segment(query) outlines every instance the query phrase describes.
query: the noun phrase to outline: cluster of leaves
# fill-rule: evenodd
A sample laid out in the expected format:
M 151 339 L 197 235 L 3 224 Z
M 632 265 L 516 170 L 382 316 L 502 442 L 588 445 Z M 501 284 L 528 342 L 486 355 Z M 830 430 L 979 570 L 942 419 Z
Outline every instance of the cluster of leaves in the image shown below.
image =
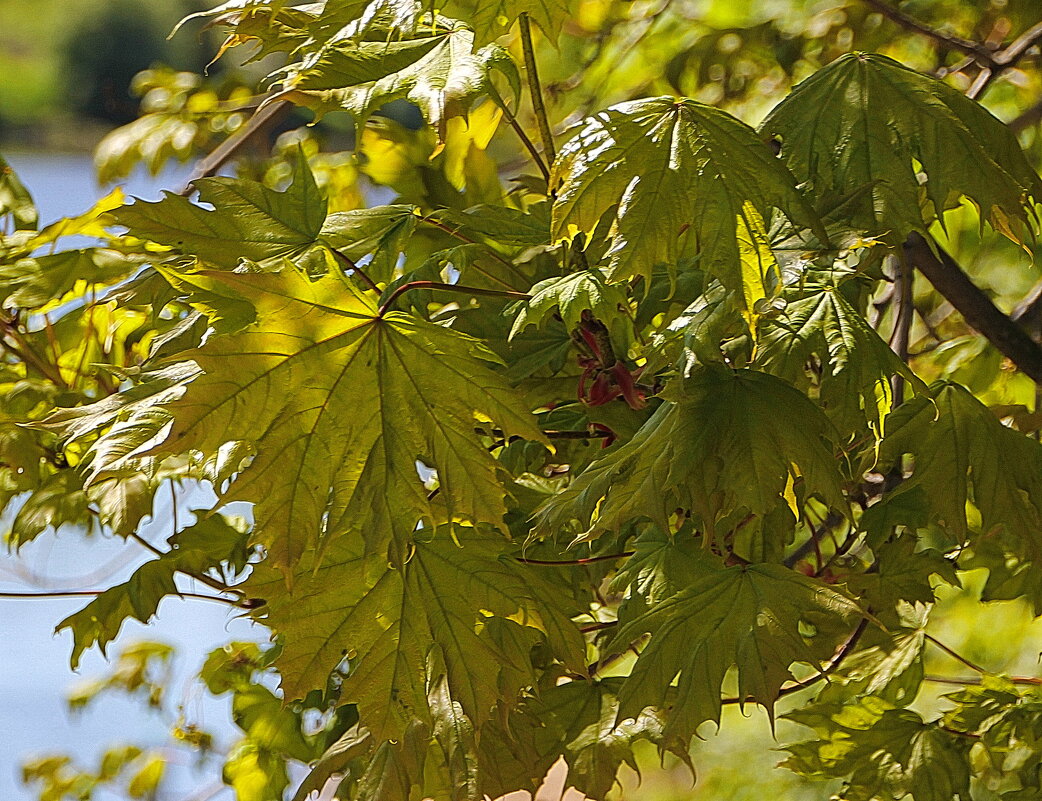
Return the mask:
M 1008 127 L 952 86 L 879 54 L 847 53 L 808 77 L 754 129 L 726 111 L 683 97 L 632 99 L 586 115 L 556 154 L 536 75 L 532 26 L 552 43 L 574 11 L 568 2 L 449 2 L 435 14 L 417 0 L 290 5 L 272 0 L 229 0 L 206 15 L 230 30 L 225 47 L 284 56 L 269 102 L 351 112 L 359 127 L 391 101 L 411 102 L 428 126 L 382 153 L 372 137 L 365 174 L 398 190 L 397 203 L 369 208 L 332 207 L 301 146 L 288 153 L 281 187 L 241 177 L 196 179 L 197 202 L 172 193 L 153 203 L 110 196 L 89 214 L 38 230 L 32 198 L 3 163 L 0 209 L 11 223 L 0 244 L 5 360 L 0 405 L 0 474 L 18 545 L 60 525 L 91 525 L 134 539 L 167 482 L 207 482 L 219 499 L 133 575 L 60 623 L 74 634 L 74 656 L 113 640 L 128 616 L 146 621 L 192 577 L 268 627 L 277 645 L 265 652 L 241 644 L 213 655 L 201 675 L 213 693 L 229 691 L 244 738 L 223 769 L 241 801 L 281 799 L 287 759 L 314 763 L 297 800 L 335 780 L 346 797 L 467 799 L 534 787 L 561 754 L 578 789 L 602 797 L 642 739 L 686 761 L 691 739 L 727 705 L 760 704 L 773 722 L 777 699 L 804 690 L 818 695 L 788 717 L 814 729 L 819 739 L 790 746 L 789 768 L 813 778 L 845 778 L 844 798 L 968 799 L 971 776 L 1017 800 L 1038 792 L 1042 714 L 1024 686 L 990 678 L 948 698 L 955 709 L 930 722 L 909 708 L 919 694 L 935 583 L 959 584 L 958 569 L 988 568 L 985 599 L 1025 598 L 1042 611 L 1042 444 L 1003 422 L 976 394 L 898 351 L 912 296 L 900 275 L 908 236 L 931 237 L 961 203 L 977 207 L 983 224 L 1029 247 L 1042 183 Z M 521 137 L 537 171 L 506 191 L 489 150 L 504 120 Z M 521 54 L 543 150 L 520 124 Z M 71 233 L 97 237 L 103 244 L 42 255 L 40 249 Z M 228 503 L 252 504 L 251 526 L 231 518 Z M 280 677 L 280 699 L 257 675 L 271 665 Z

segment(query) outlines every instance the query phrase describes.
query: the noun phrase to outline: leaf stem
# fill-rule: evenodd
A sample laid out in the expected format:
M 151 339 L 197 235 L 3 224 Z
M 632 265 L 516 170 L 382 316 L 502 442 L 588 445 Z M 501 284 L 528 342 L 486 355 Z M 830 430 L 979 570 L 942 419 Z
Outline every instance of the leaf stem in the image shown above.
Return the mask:
M 866 616 L 859 622 L 858 626 L 826 667 L 813 676 L 783 687 L 778 692 L 778 698 L 797 692 L 813 685 L 828 677 L 846 658 L 854 649 L 868 625 L 869 620 Z M 746 702 L 753 699 L 746 697 L 731 697 L 721 699 L 721 705 L 732 705 Z
M 344 268 L 358 275 L 372 291 L 380 295 L 380 289 L 368 274 L 364 271 L 348 256 L 339 250 L 327 245 L 334 258 L 342 264 Z
M 532 104 L 536 117 L 547 160 L 551 166 L 556 159 L 556 152 L 545 106 L 535 58 L 529 16 L 527 12 L 523 12 L 519 17 L 520 32 L 526 72 L 528 79 Z
M 519 299 L 530 299 L 531 295 L 522 292 L 503 290 L 498 290 L 432 281 L 422 280 L 406 283 L 396 288 L 378 309 L 377 316 L 381 318 L 385 316 L 399 296 L 408 291 L 419 289 L 427 289 L 483 296 L 512 298 Z
M 632 556 L 634 553 L 632 550 L 619 553 L 567 560 L 544 560 L 516 557 L 517 561 L 524 564 L 547 566 L 576 566 L 589 564 L 604 561 L 615 560 Z
M 904 251 L 900 250 L 893 258 L 895 266 L 894 325 L 889 344 L 901 361 L 907 364 L 909 357 L 910 332 L 914 317 L 913 283 L 914 277 L 914 268 L 909 262 Z M 904 400 L 906 382 L 904 376 L 898 373 L 893 376 L 892 381 L 893 406 L 900 406 Z

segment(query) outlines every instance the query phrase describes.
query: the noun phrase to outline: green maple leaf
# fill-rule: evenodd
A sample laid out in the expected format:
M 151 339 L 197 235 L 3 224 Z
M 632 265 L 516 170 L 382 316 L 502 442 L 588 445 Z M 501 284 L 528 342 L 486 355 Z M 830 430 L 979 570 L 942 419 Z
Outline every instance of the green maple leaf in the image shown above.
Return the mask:
M 300 698 L 312 689 L 324 687 L 329 674 L 346 655 L 351 668 L 341 690 L 342 702 L 358 704 L 360 718 L 378 740 L 398 737 L 414 719 L 432 724 L 428 695 L 430 686 L 444 673 L 450 697 L 477 726 L 486 719 L 501 696 L 519 691 L 504 679 L 518 670 L 532 682 L 527 649 L 504 648 L 505 639 L 484 635 L 485 620 L 492 615 L 544 633 L 554 653 L 577 669 L 584 669 L 582 638 L 566 612 L 553 604 L 558 593 L 552 583 L 507 554 L 507 542 L 494 531 L 458 527 L 423 533 L 416 541 L 410 560 L 399 568 L 390 567 L 384 554 L 367 552 L 360 538 L 339 538 L 317 566 L 300 565 L 291 591 L 280 572 L 267 566 L 259 567 L 244 586 L 251 595 L 267 599 L 265 623 L 279 633 L 284 645 L 275 663 L 282 674 L 285 698 Z
M 664 530 L 671 530 L 670 518 L 678 509 L 693 512 L 709 540 L 714 539 L 717 522 L 740 509 L 758 517 L 768 515 L 787 499 L 791 507 L 799 504 L 790 493 L 799 479 L 804 495 L 818 493 L 832 508 L 845 509 L 838 468 L 830 443 L 836 434 L 821 411 L 801 393 L 779 379 L 763 373 L 714 365 L 697 369 L 688 377 L 673 383 L 661 394 L 666 400 L 630 441 L 594 462 L 536 513 L 540 530 L 558 530 L 574 519 L 587 528 L 586 539 L 623 527 L 635 518 L 648 517 Z
M 850 704 L 822 703 L 788 713 L 785 717 L 814 729 L 821 739 L 785 746 L 792 755 L 782 764 L 797 773 L 814 779 L 847 778 L 847 783 L 837 797 L 843 801 L 874 801 L 881 798 L 903 798 L 909 795 L 916 801 L 950 801 L 957 799 L 970 800 L 968 754 L 972 741 L 945 730 L 937 723 L 925 723 L 919 715 L 911 710 L 895 708 L 884 700 L 868 696 Z
M 846 429 L 859 418 L 866 418 L 878 436 L 882 434 L 883 420 L 890 411 L 892 396 L 889 380 L 892 375 L 902 375 L 916 391 L 923 391 L 925 386 L 843 295 L 840 287 L 807 285 L 788 289 L 782 296 L 788 301 L 781 313 L 761 318 L 755 365 L 798 386 L 807 383 L 806 366 L 811 355 L 817 355 L 822 366 L 820 402 Z
M 286 68 L 287 75 L 283 83 L 287 89 L 312 90 L 338 89 L 373 82 L 409 67 L 429 53 L 450 33 L 442 33 L 434 36 L 425 36 L 394 41 L 371 41 L 337 40 L 308 55 L 303 62 Z
M 624 320 L 629 307 L 629 300 L 623 287 L 616 284 L 608 284 L 599 270 L 584 270 L 566 276 L 549 278 L 539 282 L 530 288 L 531 299 L 523 303 L 513 325 L 510 335 L 511 340 L 529 326 L 543 324 L 556 309 L 568 331 L 579 327 L 584 312 L 588 311 L 601 321 L 611 323 Z
M 720 687 L 730 667 L 738 667 L 738 696 L 762 704 L 773 718 L 773 705 L 783 684 L 792 678 L 789 668 L 794 661 L 816 666 L 831 655 L 839 639 L 832 634 L 862 614 L 856 603 L 836 589 L 777 564 L 762 564 L 728 567 L 701 548 L 663 544 L 660 557 L 674 573 L 665 579 L 654 578 L 655 567 L 644 568 L 630 587 L 633 598 L 620 609 L 619 627 L 603 652 L 618 653 L 647 635 L 651 635 L 619 692 L 618 721 L 637 716 L 647 707 L 672 707 L 663 733 L 687 740 L 705 720 L 719 723 L 721 707 Z M 800 627 L 807 625 L 823 633 L 807 638 Z M 674 679 L 676 696 L 668 699 Z
M 980 529 L 986 533 L 1002 527 L 1037 553 L 1040 547 L 1038 534 L 1042 521 L 1042 445 L 1007 427 L 963 387 L 947 382 L 932 385 L 930 392 L 905 403 L 886 419 L 886 434 L 880 446 L 878 470 L 885 471 L 906 453 L 915 456 L 913 474 L 866 511 L 860 524 L 875 537 L 884 536 L 883 526 L 895 522 L 894 511 L 904 509 L 903 501 L 910 496 L 925 502 L 931 520 L 940 522 L 954 543 L 965 543 L 970 533 L 966 504 L 971 501 L 980 512 Z M 916 503 L 909 506 L 915 518 Z
M 971 199 L 992 226 L 1020 242 L 1035 218 L 1031 203 L 1042 200 L 1042 181 L 1023 155 L 1015 135 L 986 109 L 945 83 L 912 70 L 886 56 L 853 52 L 841 57 L 800 84 L 764 121 L 761 131 L 781 138 L 781 156 L 798 178 L 809 183 L 814 196 L 835 202 L 844 197 L 843 216 L 855 227 L 898 244 L 914 229 L 925 233 L 930 221 L 923 202 L 923 195 L 938 219 L 964 197 Z M 924 186 L 916 177 L 917 166 L 925 176 Z
M 230 440 L 251 443 L 255 453 L 252 463 L 233 483 L 225 499 L 253 501 L 258 532 L 278 563 L 289 568 L 307 547 L 348 530 L 381 550 L 391 536 L 400 559 L 420 519 L 432 520 L 433 510 L 417 471 L 417 460 L 438 471 L 439 503 L 447 520 L 457 517 L 499 525 L 506 510 L 498 463 L 475 433 L 476 414 L 492 420 L 508 434 L 545 442 L 531 415 L 503 379 L 490 367 L 499 360 L 478 341 L 458 332 L 395 312 L 379 316 L 370 302 L 332 276 L 312 283 L 295 271 L 278 274 L 208 272 L 196 275 L 232 290 L 256 308 L 255 321 L 237 334 L 213 337 L 200 348 L 180 355 L 195 362 L 201 371 L 180 398 L 164 407 L 173 418 L 170 436 L 152 452 L 162 454 L 199 450 L 211 456 Z
M 293 165 L 293 180 L 285 192 L 277 192 L 258 182 L 231 178 L 200 178 L 194 184 L 199 191 L 199 199 L 214 206 L 213 210 L 195 204 L 184 197 L 167 192 L 162 200 L 154 202 L 138 200 L 111 213 L 117 224 L 127 227 L 132 235 L 170 247 L 174 252 L 195 257 L 220 268 L 233 269 L 244 259 L 259 262 L 299 257 L 316 246 L 327 211 L 326 196 L 319 190 L 301 149 L 298 149 Z
M 508 32 L 521 13 L 526 13 L 539 27 L 550 41 L 556 42 L 564 21 L 570 17 L 575 4 L 573 0 L 451 0 L 447 8 L 449 14 L 465 21 L 474 30 L 479 44 L 489 41 Z
M 327 89 L 288 88 L 278 96 L 310 108 L 320 115 L 328 111 L 342 109 L 351 111 L 359 125 L 381 107 L 396 99 L 408 100 L 419 108 L 425 120 L 441 134 L 447 118 L 465 113 L 475 99 L 486 92 L 491 71 L 502 72 L 513 87 L 520 86 L 516 65 L 506 51 L 495 45 L 488 45 L 475 53 L 473 31 L 457 26 L 440 35 L 432 48 L 416 61 L 400 70 L 374 81 L 353 86 Z
M 579 133 L 563 146 L 552 170 L 551 183 L 556 189 L 552 227 L 554 238 L 561 239 L 574 230 L 591 233 L 606 212 L 613 216 L 606 270 L 610 281 L 642 276 L 650 280 L 653 268 L 662 262 L 674 271 L 682 254 L 699 255 L 702 269 L 719 277 L 727 287 L 743 292 L 746 311 L 751 314 L 756 302 L 770 291 L 771 273 L 777 273 L 777 264 L 770 250 L 766 226 L 776 208 L 798 225 L 821 229 L 795 187 L 795 179 L 752 129 L 723 111 L 689 100 L 664 97 L 620 104 L 587 119 Z

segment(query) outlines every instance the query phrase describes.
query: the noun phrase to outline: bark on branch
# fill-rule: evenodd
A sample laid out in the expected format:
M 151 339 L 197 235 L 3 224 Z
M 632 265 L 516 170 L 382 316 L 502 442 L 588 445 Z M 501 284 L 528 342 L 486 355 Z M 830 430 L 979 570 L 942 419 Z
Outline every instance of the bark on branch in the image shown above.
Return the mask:
M 1042 386 L 1042 348 L 1013 320 L 998 309 L 987 295 L 972 282 L 952 256 L 937 245 L 932 248 L 920 234 L 912 233 L 904 244 L 906 258 L 925 276 L 939 293 L 960 312 L 968 324 L 981 334 L 1019 369 Z

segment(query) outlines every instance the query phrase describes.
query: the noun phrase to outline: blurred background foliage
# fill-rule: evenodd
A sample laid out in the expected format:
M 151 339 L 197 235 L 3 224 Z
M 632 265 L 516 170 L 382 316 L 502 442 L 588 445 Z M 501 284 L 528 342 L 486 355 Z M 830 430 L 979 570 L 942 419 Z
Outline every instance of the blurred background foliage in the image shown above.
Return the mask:
M 249 42 L 209 65 L 224 36 L 196 20 L 170 39 L 166 38 L 179 18 L 208 7 L 204 0 L 78 0 L 74 3 L 0 0 L 0 148 L 94 151 L 100 182 L 120 181 L 139 166 L 158 174 L 170 163 L 200 159 L 243 127 L 263 97 L 263 77 L 281 64 L 278 52 L 243 65 Z M 795 84 L 842 54 L 856 49 L 884 53 L 967 91 L 976 74 L 960 53 L 897 25 L 864 0 L 578 0 L 576 14 L 556 44 L 540 40 L 538 56 L 554 126 L 561 132 L 588 114 L 627 98 L 668 94 L 686 95 L 724 108 L 754 126 Z M 341 725 L 309 707 L 283 708 L 266 687 L 269 655 L 253 644 L 236 643 L 208 656 L 200 677 L 211 694 L 231 698 L 240 740 L 216 760 L 214 739 L 164 694 L 164 645 L 129 646 L 113 661 L 111 672 L 73 690 L 69 704 L 83 709 L 101 692 L 128 692 L 170 720 L 170 749 L 156 752 L 119 744 L 100 752 L 96 765 L 79 766 L 63 755 L 37 755 L 25 762 L 24 777 L 46 801 L 108 797 L 159 798 L 170 753 L 188 753 L 237 789 L 241 801 L 274 798 L 288 784 L 288 773 L 261 762 L 302 763 L 322 752 L 326 731 Z M 488 105 L 475 108 L 467 122 L 449 130 L 444 148 L 409 105 L 399 101 L 358 130 L 346 112 L 331 113 L 311 128 L 309 112 L 295 110 L 283 116 L 228 168 L 279 187 L 288 179 L 288 151 L 301 142 L 319 180 L 330 192 L 331 211 L 354 209 L 395 196 L 430 206 L 452 197 L 460 169 L 488 180 L 466 182 L 491 192 L 514 191 L 536 178 L 523 174 L 525 158 Z M 729 709 L 719 736 L 708 726 L 692 751 L 698 780 L 694 787 L 687 768 L 646 752 L 641 761 L 643 784 L 625 768 L 613 798 L 670 799 L 756 799 L 771 795 L 793 801 L 827 798 L 831 790 L 780 769 L 770 728 L 760 711 Z M 925 380 L 948 377 L 968 386 L 1021 430 L 1037 432 L 1041 424 L 1033 382 L 1015 371 L 921 280 L 911 346 L 914 368 Z M 963 574 L 963 590 L 947 589 L 931 620 L 942 640 L 990 671 L 1039 676 L 1042 625 L 1021 602 L 978 603 L 983 571 Z M 972 208 L 953 212 L 939 238 L 1004 311 L 1015 313 L 1036 335 L 1042 331 L 1038 250 L 1028 253 L 991 232 L 981 232 Z M 1042 19 L 1040 0 L 908 0 L 895 6 L 931 28 L 999 47 Z M 1036 167 L 1042 164 L 1042 57 L 1036 48 L 980 98 L 993 113 L 1013 126 Z M 925 672 L 940 676 L 964 676 L 963 665 L 933 650 Z M 946 686 L 916 702 L 923 712 L 944 709 Z M 795 727 L 780 720 L 777 739 L 790 741 Z M 518 112 L 523 125 L 533 131 L 531 110 L 524 105 Z M 250 785 L 261 766 L 274 785 Z M 508 36 L 503 41 L 516 53 L 520 45 Z M 452 199 L 467 206 L 481 198 Z

